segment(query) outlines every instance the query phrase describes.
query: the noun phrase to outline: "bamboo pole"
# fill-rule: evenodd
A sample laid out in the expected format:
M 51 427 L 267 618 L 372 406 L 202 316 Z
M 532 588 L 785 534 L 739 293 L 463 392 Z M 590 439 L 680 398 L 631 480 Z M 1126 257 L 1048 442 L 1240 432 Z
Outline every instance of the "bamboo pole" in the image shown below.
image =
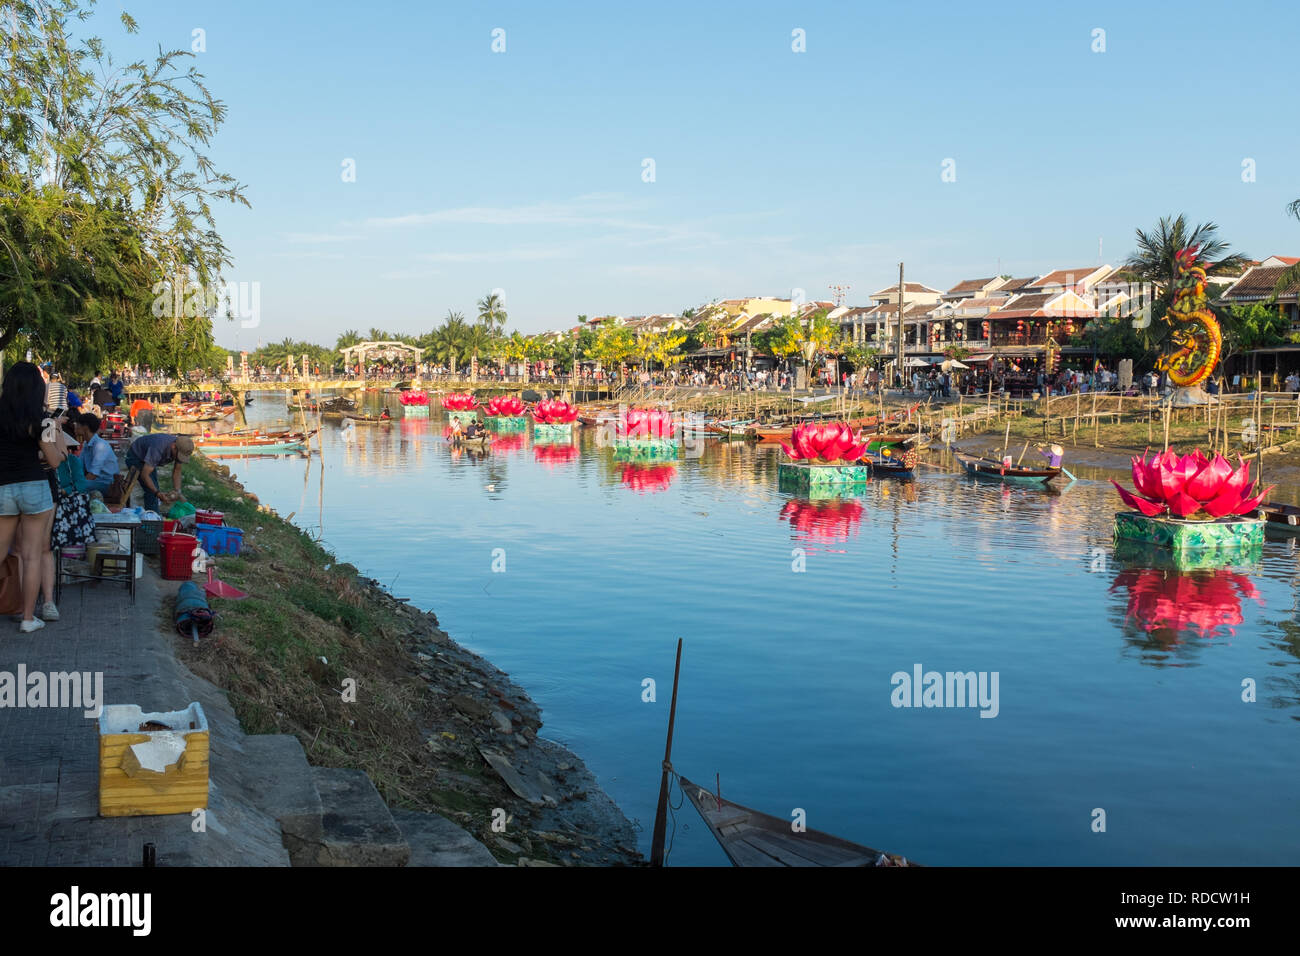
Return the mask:
M 681 659 L 682 639 L 678 639 L 675 668 L 665 752 L 662 768 L 661 783 L 652 837 L 651 852 L 651 866 L 662 867 L 664 860 L 664 845 L 668 804 L 669 783 L 671 771 L 671 756 Z

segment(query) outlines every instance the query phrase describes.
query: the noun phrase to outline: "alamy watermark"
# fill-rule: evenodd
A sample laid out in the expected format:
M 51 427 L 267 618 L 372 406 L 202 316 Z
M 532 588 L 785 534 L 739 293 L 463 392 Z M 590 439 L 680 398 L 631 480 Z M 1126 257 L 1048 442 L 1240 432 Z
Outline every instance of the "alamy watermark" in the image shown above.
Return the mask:
M 194 318 L 198 317 L 239 319 L 241 328 L 257 328 L 260 324 L 260 282 L 221 282 L 205 284 L 197 282 L 173 282 L 169 280 L 160 280 L 153 285 L 151 291 L 155 297 L 151 309 L 154 317 L 178 319 L 183 317 Z
M 26 665 L 19 663 L 15 672 L 0 671 L 0 708 L 80 708 L 87 719 L 101 716 L 103 696 L 103 672 L 58 672 L 28 671 Z
M 999 672 L 950 672 L 924 671 L 921 663 L 915 663 L 912 672 L 898 671 L 891 676 L 892 691 L 891 702 L 895 708 L 911 707 L 940 708 L 980 708 L 980 718 L 995 718 L 999 712 Z

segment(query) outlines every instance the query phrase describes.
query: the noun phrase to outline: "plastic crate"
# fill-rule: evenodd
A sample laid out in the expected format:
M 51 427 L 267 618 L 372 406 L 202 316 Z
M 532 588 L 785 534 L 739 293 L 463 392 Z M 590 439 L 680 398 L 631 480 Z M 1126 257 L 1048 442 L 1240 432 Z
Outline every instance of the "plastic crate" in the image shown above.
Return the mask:
M 163 520 L 153 520 L 142 520 L 136 535 L 136 551 L 146 555 L 155 556 L 159 554 L 159 536 L 165 529 Z
M 207 554 L 218 555 L 223 554 L 238 555 L 242 548 L 242 529 L 224 526 L 197 525 L 195 530 L 200 545 Z
M 176 533 L 163 532 L 159 535 L 162 571 L 162 577 L 166 580 L 189 580 L 192 575 L 193 549 L 199 544 L 194 536 Z

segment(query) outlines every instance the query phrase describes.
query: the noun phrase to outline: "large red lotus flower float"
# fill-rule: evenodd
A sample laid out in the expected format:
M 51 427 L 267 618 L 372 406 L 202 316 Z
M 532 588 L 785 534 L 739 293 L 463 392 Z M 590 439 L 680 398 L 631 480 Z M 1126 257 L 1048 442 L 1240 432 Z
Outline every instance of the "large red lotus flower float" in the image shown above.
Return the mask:
M 1160 631 L 1172 632 L 1174 637 L 1181 632 L 1197 632 L 1201 638 L 1212 637 L 1222 628 L 1235 635 L 1235 627 L 1243 623 L 1242 604 L 1247 597 L 1262 606 L 1264 602 L 1250 576 L 1225 568 L 1181 573 L 1149 568 L 1124 570 L 1116 576 L 1111 591 L 1128 590 L 1127 617 L 1148 633 Z
M 562 400 L 539 401 L 534 407 L 532 413 L 535 422 L 539 424 L 563 424 L 575 422 L 578 415 L 578 408 Z
M 637 440 L 668 439 L 674 437 L 677 426 L 670 412 L 654 409 L 633 409 L 625 410 L 622 420 L 617 423 L 618 436 L 628 439 Z
M 857 443 L 852 429 L 846 422 L 794 426 L 792 437 L 792 446 L 782 443 L 782 447 L 792 460 L 821 464 L 855 462 L 861 459 L 867 448 L 866 443 Z
M 466 393 L 450 393 L 442 398 L 442 405 L 444 409 L 455 411 L 469 411 L 478 408 L 476 399 L 473 395 Z
M 1252 497 L 1251 492 L 1256 484 L 1250 480 L 1249 461 L 1241 459 L 1236 470 L 1220 453 L 1209 459 L 1198 449 L 1189 455 L 1181 456 L 1169 451 L 1156 455 L 1149 463 L 1145 456 L 1132 458 L 1132 475 L 1137 494 L 1131 493 L 1112 480 L 1124 503 L 1150 517 L 1165 514 L 1176 517 L 1200 520 L 1253 514 L 1273 486 Z
M 842 541 L 856 533 L 865 509 L 860 502 L 850 499 L 836 499 L 819 502 L 790 500 L 782 508 L 780 517 L 790 523 L 793 530 L 811 540 Z
M 412 391 L 408 390 L 400 393 L 399 400 L 402 405 L 416 405 L 427 406 L 429 403 L 429 397 L 426 391 Z
M 484 413 L 489 416 L 501 416 L 512 417 L 524 415 L 524 406 L 521 400 L 515 396 L 495 396 L 489 400 Z
M 551 466 L 569 462 L 578 456 L 579 450 L 577 446 L 572 444 L 540 444 L 534 446 L 534 456 L 536 461 L 544 465 Z
M 668 464 L 661 464 L 650 466 L 626 464 L 621 469 L 621 483 L 639 493 L 652 493 L 662 491 L 668 488 L 677 472 L 675 466 Z

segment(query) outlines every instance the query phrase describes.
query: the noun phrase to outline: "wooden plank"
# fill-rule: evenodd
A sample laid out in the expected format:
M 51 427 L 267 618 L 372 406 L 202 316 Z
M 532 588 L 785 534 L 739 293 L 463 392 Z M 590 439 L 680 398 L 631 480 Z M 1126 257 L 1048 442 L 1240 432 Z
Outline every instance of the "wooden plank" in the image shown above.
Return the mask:
M 832 866 L 863 855 L 861 850 L 853 851 L 822 845 L 807 833 L 772 834 L 767 832 L 747 837 L 748 841 L 769 852 L 791 854 L 809 862 L 791 865 L 807 865 Z
M 742 867 L 779 867 L 787 865 L 742 840 L 733 840 L 722 844 L 725 851 L 732 860 L 734 865 Z
M 784 865 L 792 867 L 814 867 L 822 865 L 806 856 L 796 852 L 794 848 L 788 845 L 785 836 L 779 837 L 760 831 L 752 831 L 744 837 L 743 842 L 777 859 Z

